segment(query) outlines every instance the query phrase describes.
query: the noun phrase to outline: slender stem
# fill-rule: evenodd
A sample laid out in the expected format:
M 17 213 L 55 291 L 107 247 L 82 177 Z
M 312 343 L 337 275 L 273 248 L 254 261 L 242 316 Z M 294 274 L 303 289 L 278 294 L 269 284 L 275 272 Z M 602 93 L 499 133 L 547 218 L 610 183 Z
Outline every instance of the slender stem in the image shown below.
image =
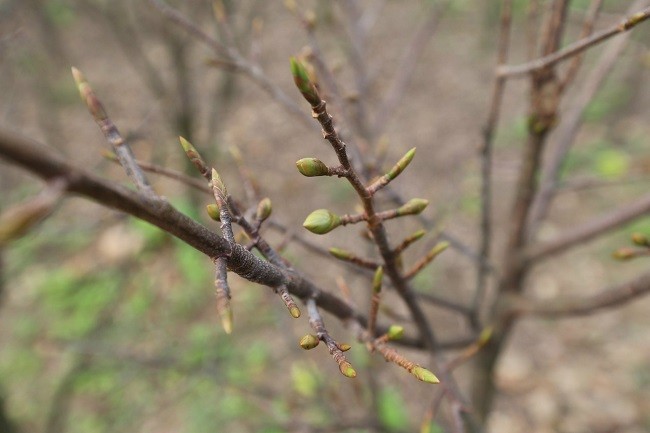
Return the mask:
M 521 65 L 513 66 L 503 66 L 497 69 L 498 76 L 520 77 L 535 71 L 547 68 L 574 56 L 621 33 L 624 33 L 650 18 L 650 7 L 644 9 L 625 18 L 618 24 L 607 29 L 597 32 L 590 36 L 579 40 L 558 51 L 548 54 L 543 57 Z
M 491 217 L 492 195 L 491 175 L 492 171 L 492 151 L 495 131 L 498 125 L 506 82 L 505 78 L 497 76 L 495 79 L 488 118 L 483 134 L 483 141 L 481 147 L 481 207 L 480 228 L 481 232 L 479 253 L 485 260 L 489 260 L 492 237 Z M 512 16 L 512 0 L 507 0 L 502 3 L 500 26 L 500 32 L 497 57 L 497 64 L 502 65 L 506 63 L 510 41 L 510 36 Z M 472 306 L 474 313 L 471 317 L 472 326 L 476 329 L 480 328 L 480 318 L 481 308 L 485 295 L 489 270 L 483 261 L 478 263 L 476 281 L 476 288 Z
M 594 314 L 602 310 L 615 308 L 646 295 L 650 294 L 650 273 L 646 273 L 623 283 L 609 288 L 585 298 L 563 299 L 557 299 L 541 302 L 527 299 L 522 296 L 514 296 L 509 299 L 508 303 L 513 314 L 545 317 L 550 318 L 569 318 Z
M 572 229 L 568 229 L 556 236 L 556 239 L 537 245 L 531 246 L 524 251 L 524 261 L 535 262 L 540 260 L 559 253 L 587 241 L 595 239 L 599 236 L 607 232 L 620 227 L 638 218 L 645 217 L 650 213 L 650 193 L 639 198 L 626 206 L 620 207 L 606 214 L 595 218 Z

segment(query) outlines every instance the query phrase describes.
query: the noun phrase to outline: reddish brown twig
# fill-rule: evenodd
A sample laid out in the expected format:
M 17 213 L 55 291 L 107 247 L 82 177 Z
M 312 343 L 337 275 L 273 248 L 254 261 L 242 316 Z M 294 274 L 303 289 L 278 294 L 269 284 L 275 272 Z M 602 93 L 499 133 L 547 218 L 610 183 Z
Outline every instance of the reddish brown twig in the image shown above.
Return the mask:
M 356 377 L 356 372 L 343 353 L 341 347 L 330 335 L 326 329 L 322 318 L 314 300 L 310 298 L 306 300 L 310 324 L 316 333 L 317 338 L 325 343 L 331 355 L 338 365 L 341 373 L 347 377 L 353 378 Z
M 124 139 L 106 112 L 101 102 L 95 94 L 84 76 L 78 69 L 73 67 L 72 73 L 82 99 L 107 140 L 112 147 L 127 175 L 133 182 L 140 191 L 152 197 L 157 197 L 146 178 L 143 172 L 137 164 L 134 156 L 128 144 Z

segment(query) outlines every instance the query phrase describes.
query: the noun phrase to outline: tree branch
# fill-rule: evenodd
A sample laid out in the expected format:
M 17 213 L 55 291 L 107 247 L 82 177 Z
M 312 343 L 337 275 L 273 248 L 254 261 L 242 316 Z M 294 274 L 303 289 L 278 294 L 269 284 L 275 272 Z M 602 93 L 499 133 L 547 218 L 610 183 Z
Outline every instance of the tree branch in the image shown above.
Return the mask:
M 646 8 L 641 11 L 631 15 L 618 24 L 607 29 L 597 32 L 590 36 L 573 43 L 562 49 L 538 59 L 521 65 L 513 66 L 504 66 L 497 68 L 497 76 L 521 77 L 527 74 L 549 67 L 572 57 L 619 34 L 627 31 L 650 18 L 650 8 Z
M 583 242 L 594 239 L 599 236 L 611 230 L 622 226 L 640 217 L 646 216 L 650 215 L 650 194 L 647 194 L 636 201 L 624 207 L 618 207 L 614 211 L 593 219 L 592 221 L 582 224 L 577 228 L 567 230 L 559 235 L 554 240 L 527 248 L 524 252 L 524 261 L 538 261 L 549 256 L 566 250 Z
M 626 282 L 609 288 L 587 298 L 561 299 L 543 302 L 532 300 L 522 296 L 514 296 L 509 299 L 511 311 L 516 314 L 538 316 L 550 318 L 567 318 L 594 314 L 602 310 L 615 308 L 640 297 L 650 293 L 650 271 Z

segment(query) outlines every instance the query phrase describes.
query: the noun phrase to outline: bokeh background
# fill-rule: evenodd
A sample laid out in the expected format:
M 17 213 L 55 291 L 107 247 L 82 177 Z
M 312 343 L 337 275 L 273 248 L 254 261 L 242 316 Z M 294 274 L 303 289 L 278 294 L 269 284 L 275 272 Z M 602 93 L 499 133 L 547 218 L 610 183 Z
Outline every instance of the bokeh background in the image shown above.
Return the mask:
M 306 353 L 296 343 L 309 329 L 306 318 L 292 320 L 271 290 L 233 276 L 234 334 L 223 333 L 215 309 L 211 260 L 155 228 L 80 198 L 66 198 L 56 213 L 28 236 L 2 248 L 0 315 L 0 401 L 14 431 L 49 432 L 237 432 L 417 431 L 431 404 L 432 389 L 356 345 L 349 354 L 360 375 L 356 380 L 345 379 L 322 347 Z M 309 241 L 370 254 L 373 249 L 353 226 L 324 237 L 303 233 L 301 222 L 313 209 L 325 207 L 342 214 L 355 211 L 352 189 L 338 179 L 305 179 L 295 169 L 296 159 L 312 156 L 333 164 L 335 159 L 316 126 L 291 113 L 250 78 L 215 65 L 213 52 L 162 17 L 148 2 L 136 0 L 4 0 L 0 2 L 0 124 L 48 144 L 76 164 L 120 183 L 128 183 L 120 168 L 101 157 L 106 142 L 80 100 L 69 71 L 72 64 L 82 70 L 140 159 L 195 175 L 177 143 L 177 135 L 186 136 L 219 171 L 232 194 L 245 202 L 249 198 L 231 149 L 236 145 L 262 196 L 271 197 L 275 220 Z M 393 185 L 404 196 L 430 199 L 427 217 L 436 221 L 431 237 L 406 256 L 414 261 L 430 247 L 437 231 L 444 230 L 474 248 L 478 245 L 479 146 L 487 112 L 495 59 L 499 1 L 452 1 L 419 59 L 412 80 L 384 124 L 373 132 L 384 151 L 386 167 L 414 145 L 419 149 L 412 165 Z M 489 432 L 642 432 L 650 430 L 650 300 L 643 299 L 616 310 L 589 317 L 561 320 L 525 320 L 519 325 L 497 371 L 500 396 L 489 423 Z M 566 165 L 566 185 L 540 235 L 545 239 L 644 193 L 650 184 L 650 109 L 650 25 L 636 28 L 622 57 L 586 113 L 586 121 Z M 298 2 L 299 10 L 313 13 L 316 35 L 343 97 L 330 107 L 352 147 L 367 148 L 355 127 L 355 116 L 373 115 L 397 74 L 414 33 L 436 1 L 354 1 L 360 11 L 377 11 L 362 47 L 353 47 L 347 2 Z M 219 29 L 208 1 L 170 2 L 206 32 L 234 44 L 263 68 L 264 75 L 309 114 L 293 84 L 287 60 L 310 41 L 299 19 L 279 1 L 225 1 L 231 33 Z M 611 252 L 628 241 L 631 231 L 650 232 L 648 218 L 547 262 L 534 272 L 529 293 L 542 300 L 561 295 L 588 295 L 648 268 L 647 261 L 613 262 Z M 508 84 L 494 161 L 496 243 L 493 254 L 498 259 L 526 130 L 527 81 L 515 80 Z M 276 229 L 264 232 L 275 245 L 286 243 L 283 255 L 322 286 L 336 293 L 342 278 L 362 309 L 368 304 L 369 280 L 310 250 Z M 471 301 L 475 267 L 464 255 L 451 248 L 415 280 L 416 289 L 464 302 Z M 211 198 L 172 180 L 151 175 L 156 190 L 189 215 L 216 229 L 203 210 Z M 0 161 L 0 210 L 34 195 L 43 187 L 39 181 Z M 448 341 L 468 335 L 468 324 L 455 314 L 433 307 L 429 310 L 439 335 Z M 516 1 L 510 64 L 525 61 L 525 1 Z M 350 52 L 360 48 L 370 79 L 361 105 Z M 615 24 L 631 1 L 606 1 L 597 28 Z M 566 40 L 576 39 L 589 1 L 573 0 Z M 406 310 L 389 295 L 382 322 L 399 321 Z M 390 224 L 391 239 L 399 239 L 419 227 L 417 220 Z M 354 342 L 351 334 L 327 314 L 325 320 L 338 340 Z M 591 49 L 576 83 L 576 90 L 603 48 Z M 471 385 L 470 364 L 456 373 L 463 387 Z M 417 351 L 403 352 L 425 366 L 430 360 Z

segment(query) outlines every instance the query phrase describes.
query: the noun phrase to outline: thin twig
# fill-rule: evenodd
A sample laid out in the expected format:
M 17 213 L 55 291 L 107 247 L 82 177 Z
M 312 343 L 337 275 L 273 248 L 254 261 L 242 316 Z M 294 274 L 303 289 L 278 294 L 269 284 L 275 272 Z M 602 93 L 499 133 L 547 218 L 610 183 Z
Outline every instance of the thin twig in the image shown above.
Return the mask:
M 302 123 L 307 126 L 311 125 L 310 119 L 298 105 L 284 93 L 281 88 L 271 81 L 259 65 L 252 63 L 244 58 L 236 48 L 231 46 L 226 46 L 209 35 L 202 30 L 194 23 L 183 15 L 177 10 L 171 7 L 161 0 L 149 0 L 150 4 L 172 22 L 182 28 L 195 38 L 209 47 L 219 56 L 218 60 L 226 63 L 243 73 L 255 82 L 274 99 Z
M 624 283 L 613 286 L 589 297 L 538 301 L 527 299 L 522 296 L 514 296 L 508 300 L 511 310 L 514 314 L 536 316 L 551 318 L 567 318 L 590 315 L 604 310 L 618 307 L 650 293 L 650 273 L 645 273 Z
M 573 105 L 563 116 L 557 131 L 555 143 L 552 152 L 542 170 L 543 174 L 539 192 L 534 202 L 529 221 L 529 234 L 532 239 L 537 231 L 546 217 L 558 186 L 561 169 L 571 147 L 574 143 L 579 130 L 584 120 L 583 113 L 601 88 L 603 83 L 611 72 L 629 39 L 630 34 L 628 33 L 609 44 L 600 57 L 585 80 L 580 92 L 573 100 Z M 630 7 L 630 11 L 636 10 L 640 7 L 648 4 L 648 0 L 638 0 Z
M 535 71 L 549 67 L 574 56 L 621 33 L 624 33 L 650 18 L 650 8 L 646 8 L 625 18 L 618 24 L 607 29 L 595 33 L 588 37 L 575 42 L 558 51 L 552 53 L 528 63 L 515 66 L 503 66 L 497 69 L 498 76 L 520 77 Z
M 189 176 L 177 170 L 171 169 L 152 163 L 143 161 L 136 159 L 135 162 L 144 171 L 162 176 L 177 181 L 207 194 L 211 194 L 211 189 L 207 183 Z M 117 157 L 113 152 L 108 152 L 108 151 L 101 154 L 109 161 L 120 164 Z
M 506 79 L 498 76 L 495 79 L 489 113 L 486 125 L 483 132 L 483 140 L 480 151 L 481 169 L 481 211 L 480 226 L 481 234 L 480 238 L 479 255 L 489 262 L 492 239 L 491 217 L 492 197 L 492 187 L 491 183 L 492 171 L 492 151 L 495 131 L 498 125 L 505 87 Z M 506 64 L 510 40 L 512 13 L 512 0 L 505 0 L 502 5 L 500 24 L 500 31 L 497 56 L 497 65 Z M 480 328 L 480 320 L 481 306 L 484 300 L 489 269 L 485 266 L 485 262 L 481 261 L 477 265 L 476 286 L 473 302 L 474 313 L 471 317 L 472 326 L 476 329 Z
M 112 121 L 106 112 L 101 102 L 97 97 L 83 75 L 78 69 L 73 67 L 72 74 L 77 85 L 80 94 L 88 109 L 104 135 L 116 154 L 119 161 L 128 176 L 133 182 L 138 190 L 147 195 L 153 197 L 157 196 L 151 187 L 143 172 L 137 164 L 130 147 L 119 132 L 116 126 Z
M 650 193 L 639 198 L 632 203 L 625 206 L 619 206 L 614 210 L 604 215 L 596 217 L 589 221 L 559 234 L 555 239 L 538 245 L 531 246 L 525 250 L 523 260 L 527 262 L 540 260 L 556 254 L 587 241 L 593 240 L 606 233 L 622 226 L 638 218 L 646 216 L 650 213 Z
M 587 12 L 579 38 L 583 39 L 589 36 L 593 31 L 594 26 L 597 19 L 604 0 L 592 0 L 592 1 Z M 574 80 L 579 70 L 582 63 L 583 58 L 582 54 L 574 56 L 565 73 L 564 77 L 561 81 L 560 87 L 563 89 L 568 87 Z

